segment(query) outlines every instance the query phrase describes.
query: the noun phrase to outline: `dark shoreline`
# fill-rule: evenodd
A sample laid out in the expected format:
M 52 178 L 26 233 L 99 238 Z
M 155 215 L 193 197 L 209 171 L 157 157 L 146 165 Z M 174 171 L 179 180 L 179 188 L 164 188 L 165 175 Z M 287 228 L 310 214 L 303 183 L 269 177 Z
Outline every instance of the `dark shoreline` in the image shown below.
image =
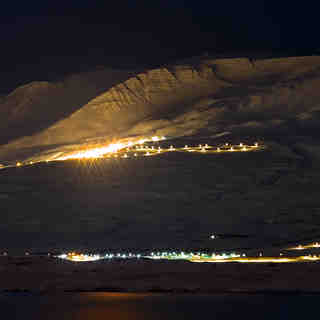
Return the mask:
M 0 270 L 2 280 L 0 284 L 0 294 L 37 294 L 95 292 L 130 293 L 189 294 L 260 294 L 277 295 L 320 294 L 319 262 L 289 263 L 285 264 L 265 263 L 194 263 L 183 261 L 125 260 L 119 261 L 72 262 L 50 257 L 39 257 L 17 258 L 0 257 Z

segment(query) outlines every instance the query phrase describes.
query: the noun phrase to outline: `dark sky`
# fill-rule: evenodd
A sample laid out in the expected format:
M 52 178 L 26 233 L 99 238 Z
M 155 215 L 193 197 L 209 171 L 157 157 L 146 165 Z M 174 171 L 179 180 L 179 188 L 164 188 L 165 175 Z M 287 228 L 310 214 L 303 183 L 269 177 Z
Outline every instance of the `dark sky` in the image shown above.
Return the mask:
M 308 1 L 300 2 L 281 0 L 257 1 L 244 1 L 160 0 L 136 1 L 132 0 L 96 1 L 41 1 L 19 1 L 12 0 L 0 2 L 0 38 L 1 42 L 0 77 L 0 93 L 10 90 L 18 84 L 32 80 L 45 80 L 70 72 L 80 71 L 99 65 L 119 67 L 137 63 L 141 65 L 153 65 L 206 52 L 212 53 L 263 52 L 289 51 L 294 54 L 313 52 L 320 47 L 318 32 L 318 5 L 308 5 Z

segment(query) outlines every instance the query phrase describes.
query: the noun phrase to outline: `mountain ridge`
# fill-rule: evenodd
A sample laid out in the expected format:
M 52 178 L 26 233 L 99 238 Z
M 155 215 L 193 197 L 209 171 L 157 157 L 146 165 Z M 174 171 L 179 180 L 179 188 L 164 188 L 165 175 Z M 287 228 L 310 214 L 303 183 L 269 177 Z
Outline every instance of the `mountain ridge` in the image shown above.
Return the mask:
M 311 113 L 318 110 L 320 95 L 318 88 L 320 84 L 320 57 L 316 56 L 297 57 L 254 60 L 247 58 L 217 59 L 203 58 L 192 65 L 172 65 L 146 71 L 129 76 L 127 72 L 124 81 L 113 81 L 114 85 L 111 85 L 65 117 L 51 124 L 48 128 L 30 136 L 19 138 L 0 149 L 0 154 L 6 154 L 16 149 L 64 144 L 82 143 L 88 139 L 104 137 L 108 140 L 124 137 L 155 134 L 169 136 L 180 136 L 194 134 L 199 130 L 205 128 L 214 133 L 227 130 L 238 130 L 252 127 L 277 126 L 291 118 L 301 122 L 300 113 Z M 108 76 L 105 71 L 100 83 L 104 82 L 103 76 Z

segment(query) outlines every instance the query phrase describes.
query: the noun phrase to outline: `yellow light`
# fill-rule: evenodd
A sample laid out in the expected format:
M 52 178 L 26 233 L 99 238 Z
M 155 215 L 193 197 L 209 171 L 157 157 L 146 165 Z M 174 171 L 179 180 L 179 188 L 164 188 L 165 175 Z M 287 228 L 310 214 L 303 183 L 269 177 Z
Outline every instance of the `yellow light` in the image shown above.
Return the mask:
M 171 144 L 170 148 L 170 152 L 171 151 L 175 150 L 173 146 Z
M 134 156 L 137 157 L 137 153 L 134 153 Z
M 19 162 L 17 162 L 16 165 L 18 167 L 20 167 L 22 164 Z
M 123 157 L 125 158 L 128 158 L 128 155 L 126 154 L 125 153 Z
M 188 149 L 188 145 L 185 145 L 184 149 Z
M 160 153 L 161 153 L 161 150 L 159 148 L 157 152 Z
M 202 147 L 201 152 L 206 152 L 206 150 L 207 149 L 203 148 Z
M 149 156 L 151 154 L 148 152 L 144 155 Z
M 219 147 L 217 148 L 217 152 L 220 152 L 221 151 Z
M 241 147 L 244 145 L 241 143 L 238 145 Z
M 244 147 L 243 146 L 242 151 L 247 151 L 246 147 Z
M 233 146 L 232 148 L 231 146 L 230 151 L 234 151 Z
M 84 150 L 73 153 L 59 158 L 57 160 L 78 159 L 98 158 L 103 156 L 109 153 L 115 153 L 120 150 L 126 147 L 125 146 L 125 145 L 121 143 L 112 143 L 114 144 L 109 144 L 108 146 L 92 148 L 93 149 Z
M 228 144 L 230 143 L 225 143 L 226 146 L 230 145 Z
M 318 242 L 314 243 L 305 245 L 299 245 L 296 247 L 289 248 L 286 250 L 303 250 L 311 248 L 320 248 L 320 244 Z

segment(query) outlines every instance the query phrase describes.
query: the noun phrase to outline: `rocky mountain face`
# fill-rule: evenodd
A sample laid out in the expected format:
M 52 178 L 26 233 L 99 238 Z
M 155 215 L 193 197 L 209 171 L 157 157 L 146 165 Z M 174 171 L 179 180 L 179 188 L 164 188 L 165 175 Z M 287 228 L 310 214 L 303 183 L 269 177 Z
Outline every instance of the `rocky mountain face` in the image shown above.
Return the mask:
M 1 120 L 2 143 L 13 140 L 1 148 L 0 153 L 4 156 L 17 149 L 79 143 L 88 139 L 103 137 L 108 139 L 131 136 L 162 135 L 173 137 L 195 134 L 204 130 L 208 134 L 213 135 L 222 132 L 243 132 L 252 130 L 265 130 L 269 128 L 286 128 L 289 124 L 300 128 L 316 128 L 319 123 L 320 99 L 320 56 L 311 56 L 257 60 L 250 60 L 246 58 L 230 59 L 203 59 L 191 65 L 180 65 L 168 66 L 135 74 L 124 72 L 104 70 L 100 72 L 71 77 L 59 83 L 35 82 L 19 88 L 6 97 L 0 106 Z
M 1 115 L 0 122 L 0 128 L 1 132 L 0 145 L 19 137 L 31 135 L 43 130 L 58 121 L 68 116 L 80 108 L 93 98 L 107 90 L 114 85 L 125 80 L 134 74 L 134 72 L 108 69 L 102 69 L 95 71 L 69 76 L 59 82 L 51 83 L 44 81 L 35 81 L 19 87 L 8 95 L 0 97 L 0 111 Z

